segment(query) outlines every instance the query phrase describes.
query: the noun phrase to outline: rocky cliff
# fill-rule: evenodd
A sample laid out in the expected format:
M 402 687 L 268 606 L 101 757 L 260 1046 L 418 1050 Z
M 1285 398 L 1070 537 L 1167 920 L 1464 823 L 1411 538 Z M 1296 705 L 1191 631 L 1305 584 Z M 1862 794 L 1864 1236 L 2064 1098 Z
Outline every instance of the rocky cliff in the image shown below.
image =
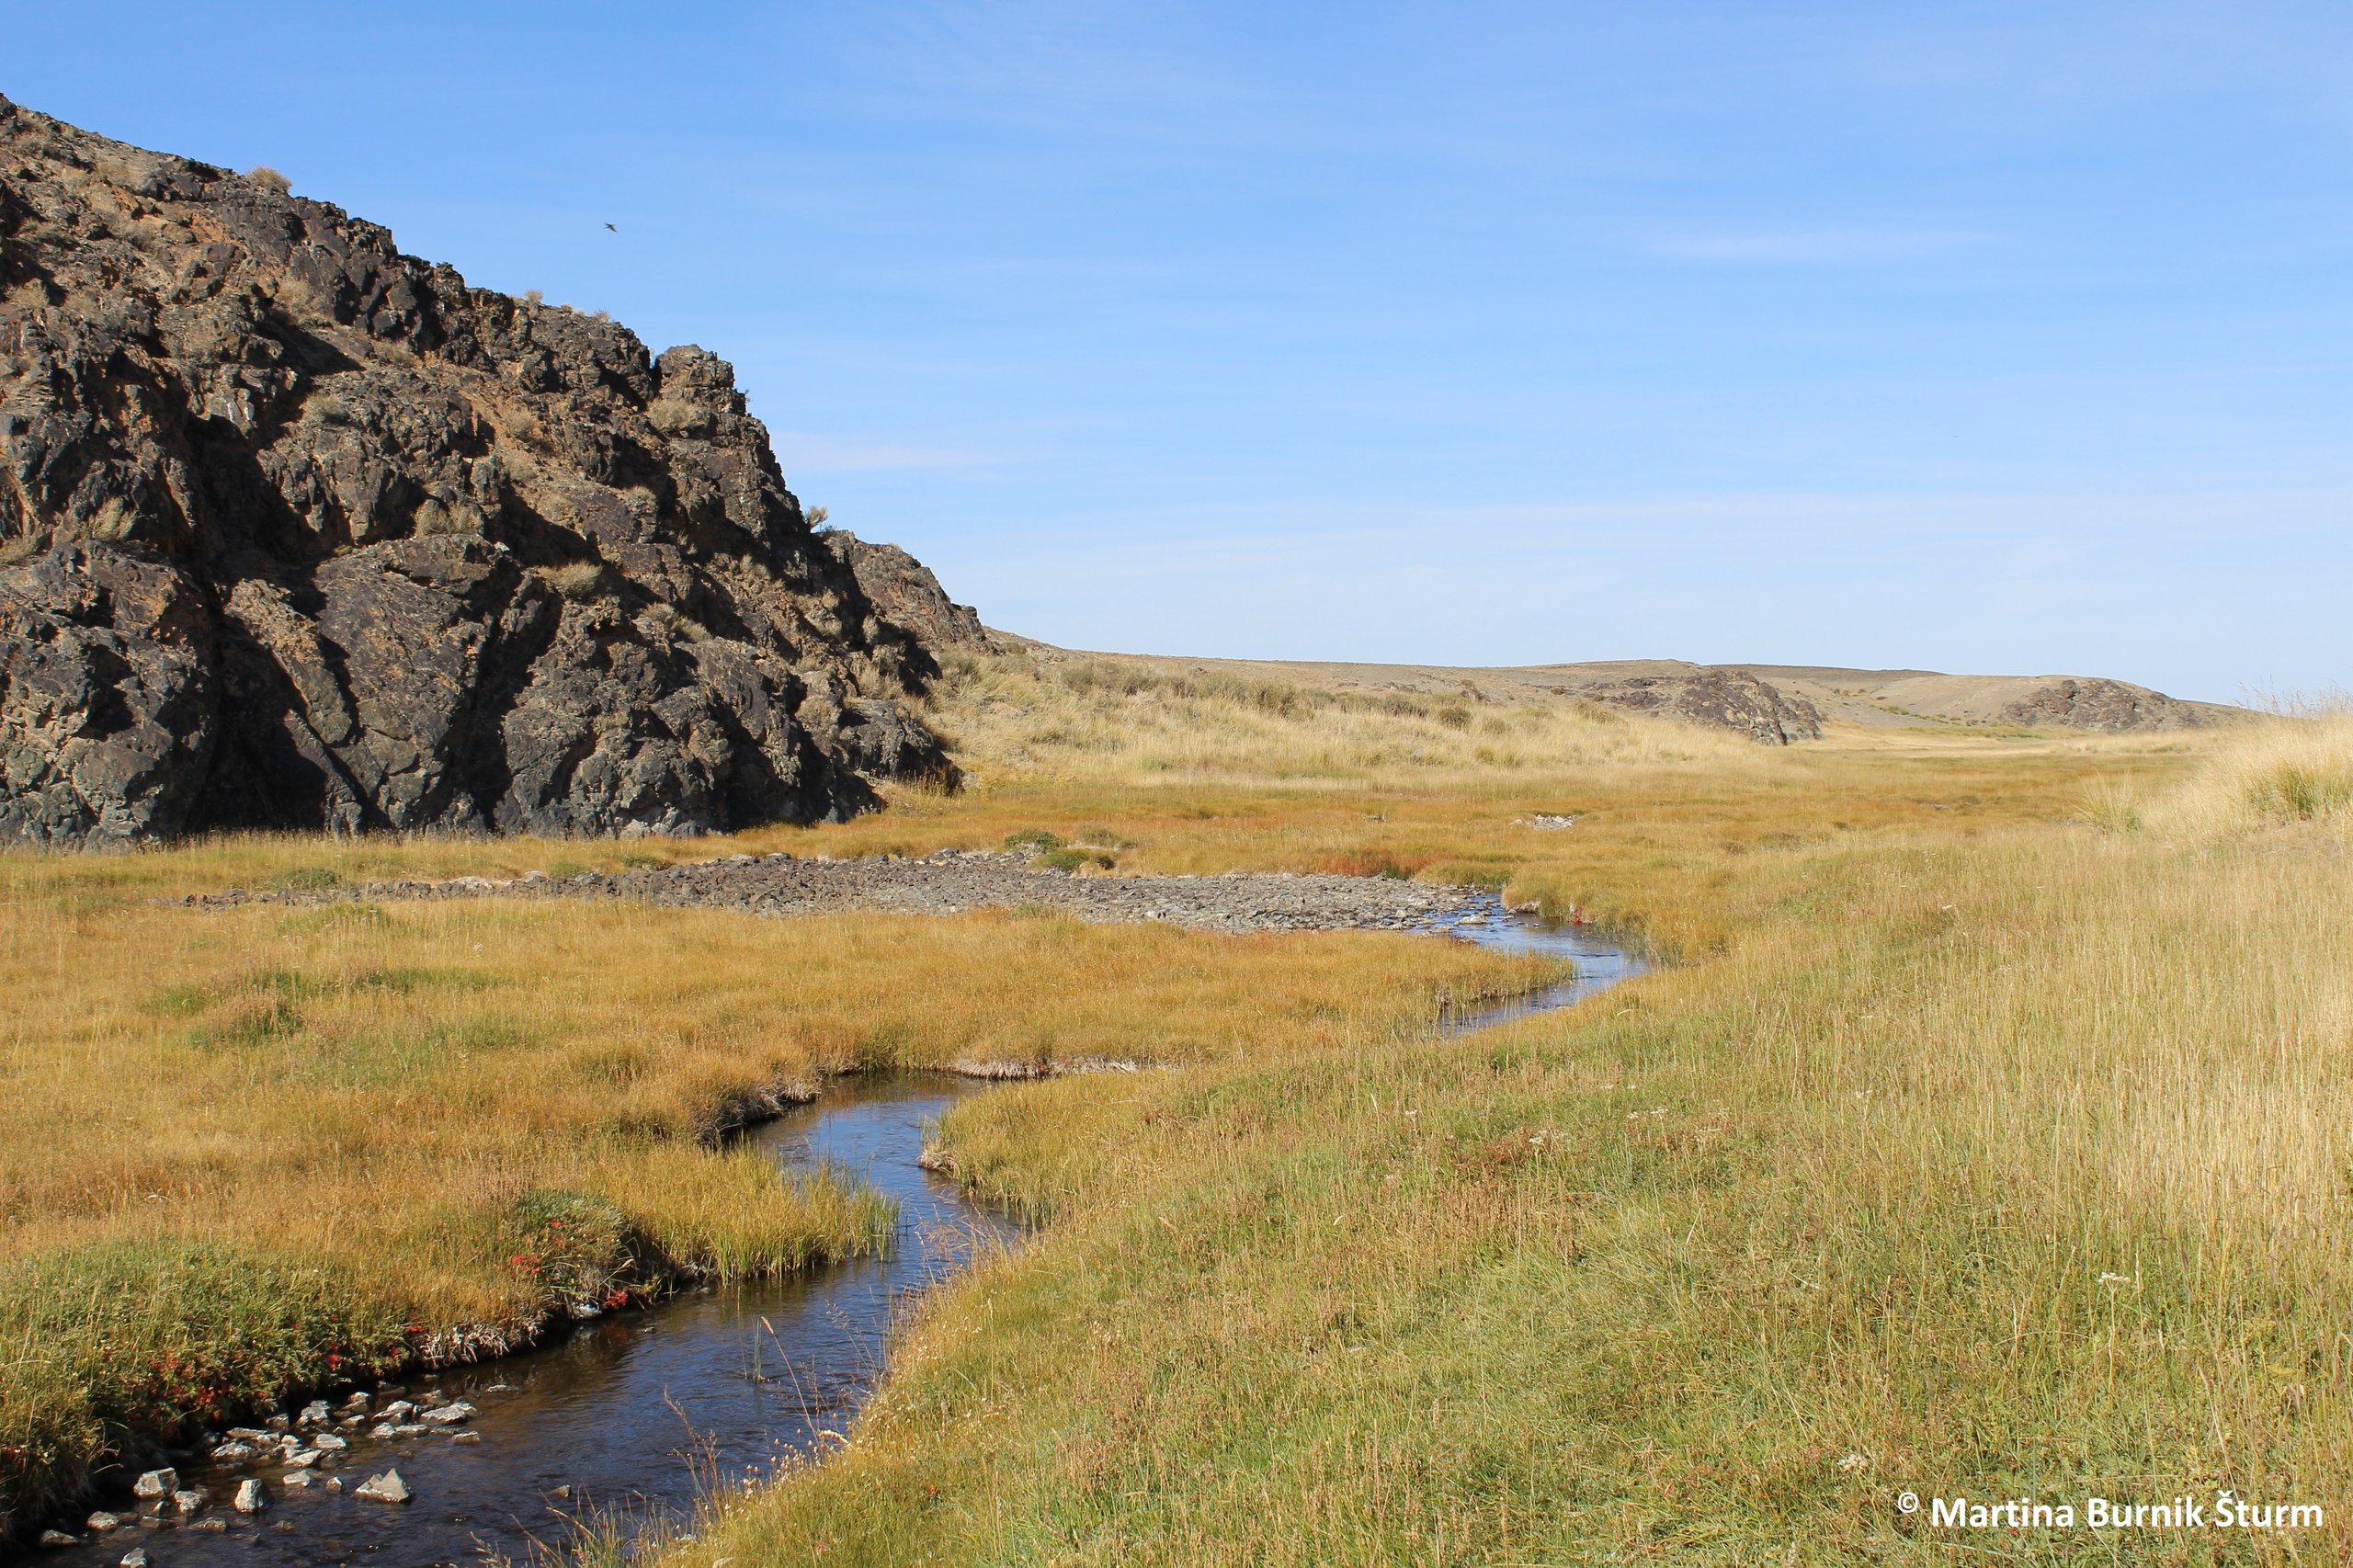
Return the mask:
M 265 170 L 249 176 L 98 138 L 0 100 L 0 844 L 130 841 L 215 827 L 685 833 L 844 815 L 870 802 L 873 780 L 949 773 L 939 744 L 898 705 L 936 672 L 940 649 L 984 634 L 904 552 L 811 529 L 725 362 L 691 346 L 655 355 L 611 321 L 469 287 L 455 270 L 400 254 L 387 230 L 289 191 Z

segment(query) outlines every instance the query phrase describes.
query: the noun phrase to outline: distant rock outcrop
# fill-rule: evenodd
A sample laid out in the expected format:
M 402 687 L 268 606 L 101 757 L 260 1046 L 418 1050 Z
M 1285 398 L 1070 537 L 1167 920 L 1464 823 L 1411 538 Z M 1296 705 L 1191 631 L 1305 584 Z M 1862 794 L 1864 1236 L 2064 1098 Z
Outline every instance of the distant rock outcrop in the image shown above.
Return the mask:
M 1563 687 L 1555 690 L 1609 707 L 1732 731 L 1765 744 L 1783 745 L 1821 736 L 1821 716 L 1813 705 L 1745 671 L 1727 666 L 1704 666 L 1683 671 L 1596 679 L 1574 687 Z
M 0 100 L 0 843 L 119 842 L 232 826 L 686 833 L 849 814 L 872 801 L 872 779 L 950 773 L 940 746 L 897 702 L 937 673 L 937 650 L 980 638 L 978 622 L 904 551 L 811 530 L 724 361 L 695 347 L 658 356 L 609 320 L 468 287 L 456 271 L 400 254 L 386 230 L 254 177 L 101 139 Z
M 2000 722 L 2029 726 L 2050 726 L 2109 733 L 2204 727 L 2214 722 L 2206 710 L 2139 686 L 2107 678 L 2056 677 L 2001 707 L 1997 715 Z

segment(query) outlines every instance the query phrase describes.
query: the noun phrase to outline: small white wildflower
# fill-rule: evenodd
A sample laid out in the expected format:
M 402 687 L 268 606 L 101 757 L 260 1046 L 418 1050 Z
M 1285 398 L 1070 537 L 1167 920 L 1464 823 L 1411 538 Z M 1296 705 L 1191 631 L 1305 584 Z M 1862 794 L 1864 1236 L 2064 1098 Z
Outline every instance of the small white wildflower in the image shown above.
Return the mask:
M 1870 1461 L 1865 1454 L 1850 1452 L 1836 1461 L 1836 1469 L 1843 1472 L 1854 1472 L 1867 1469 Z
M 2111 1272 L 2103 1272 L 2098 1278 L 2098 1283 L 2104 1286 L 2114 1286 L 2133 1283 L 2133 1277 Z

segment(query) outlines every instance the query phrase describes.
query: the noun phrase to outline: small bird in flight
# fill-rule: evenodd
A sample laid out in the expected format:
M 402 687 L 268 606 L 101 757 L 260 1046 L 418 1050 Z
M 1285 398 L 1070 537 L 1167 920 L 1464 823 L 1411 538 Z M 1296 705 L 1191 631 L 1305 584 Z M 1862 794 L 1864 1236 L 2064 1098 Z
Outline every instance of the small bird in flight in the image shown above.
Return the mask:
M 617 225 L 608 222 L 604 226 L 609 231 L 618 233 Z

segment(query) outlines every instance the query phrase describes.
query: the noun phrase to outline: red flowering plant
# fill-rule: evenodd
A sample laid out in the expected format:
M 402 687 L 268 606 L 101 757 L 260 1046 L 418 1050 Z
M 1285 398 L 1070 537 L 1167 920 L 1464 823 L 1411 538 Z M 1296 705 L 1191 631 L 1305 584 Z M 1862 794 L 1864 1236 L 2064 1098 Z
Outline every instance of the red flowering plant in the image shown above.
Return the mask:
M 132 1433 L 167 1440 L 275 1406 L 290 1393 L 395 1366 L 404 1350 L 397 1319 L 384 1304 L 368 1301 L 337 1271 L 314 1261 L 211 1244 L 148 1239 L 38 1254 L 7 1267 L 0 1281 L 0 1327 L 27 1351 L 0 1376 L 0 1515 L 63 1484 Z M 13 1418 L 20 1402 L 43 1416 L 27 1429 Z
M 520 1195 L 507 1209 L 501 1241 L 508 1269 L 533 1289 L 540 1304 L 556 1307 L 576 1319 L 622 1308 L 647 1294 L 659 1276 L 654 1249 L 618 1209 L 609 1202 L 580 1193 L 556 1189 L 532 1189 Z

